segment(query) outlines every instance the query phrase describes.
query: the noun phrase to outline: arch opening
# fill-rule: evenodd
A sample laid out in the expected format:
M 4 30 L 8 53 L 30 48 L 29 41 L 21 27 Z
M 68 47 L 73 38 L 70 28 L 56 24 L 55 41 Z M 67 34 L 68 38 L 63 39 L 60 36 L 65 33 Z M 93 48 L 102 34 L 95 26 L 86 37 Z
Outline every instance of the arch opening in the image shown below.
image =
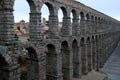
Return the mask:
M 48 4 L 44 4 L 41 9 L 41 15 L 42 13 L 41 18 L 42 23 L 41 21 L 42 25 L 41 23 L 42 31 L 42 36 L 43 34 L 44 38 L 47 38 L 48 37 L 49 23 L 49 16 L 50 12 L 48 6 Z
M 85 42 L 84 38 L 81 38 L 80 44 L 80 48 L 81 58 L 81 64 L 82 62 L 81 66 L 82 65 L 81 69 L 82 75 L 86 75 L 88 70 L 87 69 L 87 57 L 86 53 Z
M 83 12 L 80 12 L 80 20 L 85 20 L 85 16 Z
M 36 51 L 31 47 L 27 47 L 29 48 L 23 49 L 22 54 L 20 54 L 17 60 L 17 61 L 20 66 L 20 74 L 21 72 L 20 80 L 34 80 L 34 78 L 38 78 L 39 76 L 39 67 L 37 55 Z M 34 74 L 31 74 L 32 73 Z
M 80 12 L 80 32 L 82 35 L 85 31 L 85 23 L 84 25 L 85 21 L 85 16 L 83 12 Z
M 62 61 L 62 70 L 63 76 L 63 80 L 69 80 L 69 77 L 68 77 L 70 73 L 68 72 L 70 72 L 69 69 L 70 62 L 69 64 L 70 56 L 69 47 L 67 41 L 63 41 L 65 42 L 62 42 L 61 47 Z
M 91 39 L 92 45 L 92 67 L 95 71 L 96 66 L 95 68 L 96 64 L 96 53 L 95 55 L 96 51 L 95 53 L 96 49 L 95 44 L 95 39 L 93 35 L 92 37 L 92 41 Z
M 57 62 L 56 50 L 54 49 L 56 49 L 54 45 L 50 44 L 47 45 L 46 59 L 46 79 L 49 80 L 55 80 L 55 75 L 57 75 L 56 64 L 57 66 L 56 60 Z
M 100 56 L 99 58 L 99 38 L 97 34 L 95 38 L 97 39 L 95 39 L 96 41 L 96 69 L 98 72 L 99 68 L 99 62 L 100 64 L 99 60 Z
M 43 34 L 44 38 L 57 37 L 58 35 L 58 18 L 57 14 L 53 5 L 47 2 L 45 3 L 44 4 L 42 7 L 43 10 L 45 11 L 41 11 L 43 16 L 43 14 L 48 17 L 47 18 L 48 21 L 45 21 L 45 19 L 42 20 L 46 23 L 42 24 L 42 36 Z M 45 4 L 46 8 L 44 9 L 45 8 L 43 8 L 44 6 Z M 47 9 L 47 13 L 46 11 Z M 49 15 L 48 16 L 48 14 L 49 14 Z M 42 21 L 42 23 L 43 23 L 43 22 Z
M 87 57 L 88 61 L 87 60 L 88 64 L 88 71 L 90 72 L 92 69 L 92 55 L 91 48 L 91 44 L 90 37 L 88 37 L 86 42 L 87 44 L 86 49 L 87 53 Z
M 7 78 L 8 77 L 9 77 L 9 72 L 6 72 L 7 66 L 9 65 L 3 56 L 0 54 L 0 79 L 3 80 L 7 80 Z M 7 74 L 8 76 L 7 77 L 6 76 Z
M 71 34 L 73 35 L 77 35 L 79 31 L 78 29 L 79 23 L 79 17 L 77 15 L 76 11 L 73 9 L 71 12 L 71 25 L 72 23 L 71 27 L 72 25 L 71 30 Z
M 58 11 L 58 30 L 60 35 L 61 33 L 61 29 L 63 26 L 63 18 L 64 14 L 63 13 L 63 9 L 61 7 Z
M 30 5 L 30 3 L 24 0 L 18 1 L 20 0 L 15 0 L 14 5 L 13 9 L 14 8 L 13 16 L 14 14 L 14 26 L 13 24 L 14 27 L 13 28 L 16 41 L 17 40 L 24 41 L 28 41 L 29 39 L 29 23 L 30 25 L 29 19 L 30 15 L 29 17 L 30 9 L 29 3 Z M 22 4 L 22 6 L 19 6 L 19 4 Z
M 67 12 L 65 8 L 66 7 L 60 7 L 58 11 L 58 21 L 59 19 L 58 23 L 59 21 L 58 26 L 58 30 L 60 35 L 62 35 L 62 34 L 64 31 L 63 32 L 64 28 L 63 30 L 64 24 L 64 18 L 67 17 Z
M 91 31 L 91 27 L 90 29 L 91 26 L 90 21 L 90 17 L 88 13 L 85 18 L 87 19 L 85 19 L 86 21 L 86 25 L 85 32 L 90 33 Z
M 80 71 L 81 73 L 80 64 L 81 66 L 80 61 L 80 56 L 78 44 L 77 40 L 73 40 L 72 44 L 73 58 L 73 77 L 78 78 L 80 77 Z

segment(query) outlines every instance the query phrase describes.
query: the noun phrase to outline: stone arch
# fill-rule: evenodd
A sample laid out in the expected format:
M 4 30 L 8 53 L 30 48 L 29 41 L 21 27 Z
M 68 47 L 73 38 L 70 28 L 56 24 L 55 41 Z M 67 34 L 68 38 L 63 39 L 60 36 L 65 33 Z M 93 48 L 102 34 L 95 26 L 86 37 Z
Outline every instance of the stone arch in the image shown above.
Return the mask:
M 104 21 L 103 23 L 103 18 L 101 18 L 101 27 L 103 30 L 103 25 Z
M 49 24 L 50 19 L 50 15 L 55 14 L 50 12 L 53 11 L 55 11 L 53 9 L 53 5 L 52 4 L 48 2 L 44 2 L 42 5 L 40 11 L 41 15 L 40 19 L 41 17 L 41 32 L 43 36 L 43 38 L 48 38 L 49 33 L 48 33 L 50 29 L 50 22 Z M 52 11 L 50 11 L 50 10 L 51 10 Z
M 86 44 L 87 57 L 88 62 L 87 60 L 88 64 L 88 71 L 91 71 L 92 69 L 92 59 L 91 46 L 91 41 L 90 37 L 87 37 L 86 42 L 87 46 Z
M 99 64 L 99 68 L 103 68 L 102 67 L 103 56 L 102 52 L 103 54 L 102 49 L 102 34 L 100 34 L 99 37 L 99 43 L 98 41 L 99 45 L 99 62 L 100 60 Z
M 18 67 L 19 68 L 19 65 L 15 64 L 16 62 L 14 61 L 15 59 L 14 60 L 11 54 L 13 54 L 13 53 L 9 53 L 8 48 L 7 46 L 0 46 L 0 50 L 1 52 L 0 52 L 0 74 L 1 75 L 0 78 L 1 80 L 9 80 L 9 79 L 12 79 L 13 80 L 13 79 L 18 79 L 18 77 L 17 77 L 19 74 L 18 73 L 19 73 Z M 14 73 L 14 74 L 11 74 L 11 73 Z M 11 56 L 10 55 L 11 55 Z M 7 77 L 6 77 L 7 76 Z
M 82 65 L 81 69 L 82 75 L 86 75 L 88 70 L 87 67 L 87 59 L 86 48 L 85 39 L 83 38 L 81 38 L 80 43 L 80 47 L 81 59 L 81 64 L 82 62 L 81 66 Z
M 62 6 L 59 8 L 62 10 L 63 14 L 63 18 L 67 16 L 67 11 L 66 7 Z
M 8 80 L 11 79 L 11 80 L 18 79 L 18 77 L 17 76 L 19 76 L 19 74 L 18 73 L 19 71 L 18 70 L 19 65 L 16 65 L 17 64 L 13 65 L 14 63 L 13 61 L 9 61 L 11 57 L 5 54 L 5 55 L 3 55 L 4 54 L 4 52 L 2 54 L 0 53 L 0 74 L 1 75 L 0 78 L 1 80 Z M 3 50 L 4 51 L 4 50 Z
M 86 14 L 86 20 L 89 20 L 90 18 L 89 14 Z
M 97 23 L 98 19 L 97 16 L 95 16 L 95 20 Z
M 95 18 L 95 23 L 96 27 L 95 25 L 95 31 L 97 31 L 97 25 L 98 19 L 96 15 Z
M 91 32 L 91 28 L 89 27 L 91 27 L 90 20 L 90 16 L 87 12 L 86 16 L 85 20 L 86 18 L 86 27 L 85 32 L 90 33 Z
M 34 0 L 26 0 L 29 5 L 31 12 L 34 12 L 36 9 L 36 5 Z M 16 0 L 13 0 L 13 7 L 14 5 Z
M 54 68 L 56 68 L 58 63 L 56 63 L 57 58 L 56 49 L 54 45 L 53 44 L 49 44 L 45 47 L 47 47 L 46 58 L 46 79 L 49 80 L 56 80 L 55 77 L 56 74 L 57 76 L 57 70 Z M 56 76 L 56 78 L 57 78 L 57 77 Z
M 13 10 L 14 8 L 13 13 L 13 19 L 14 17 L 13 25 L 14 37 L 16 41 L 19 40 L 20 41 L 25 40 L 23 41 L 28 41 L 29 39 L 29 35 L 26 35 L 30 33 L 30 29 L 29 31 L 30 28 L 30 24 L 29 26 L 30 22 L 30 19 L 31 7 L 34 8 L 34 9 L 31 9 L 35 11 L 35 9 L 36 8 L 32 6 L 36 6 L 33 4 L 35 3 L 31 1 L 33 0 L 21 0 L 21 2 L 18 0 L 13 0 L 11 1 L 12 4 L 12 1 L 13 1 Z M 21 4 L 21 8 L 19 8 L 20 5 L 18 4 Z M 24 37 L 26 37 L 21 39 L 21 36 Z M 22 35 L 19 35 L 20 34 Z
M 37 11 L 36 5 L 34 0 L 25 0 L 28 4 L 30 12 L 30 14 L 28 14 L 30 19 L 29 20 L 31 23 L 31 17 L 32 13 L 36 13 Z M 11 5 L 14 6 L 15 5 L 15 1 L 17 0 L 15 0 L 10 1 L 14 4 Z
M 95 21 L 93 14 L 91 17 L 91 32 L 93 33 L 95 29 L 94 21 Z
M 19 67 L 20 69 L 20 74 L 19 72 L 20 76 L 20 78 L 19 76 L 20 80 L 24 77 L 25 80 L 27 80 L 27 63 L 25 62 L 27 62 L 25 58 L 25 57 L 19 55 L 17 59 L 17 63 L 21 66 Z
M 76 39 L 74 39 L 72 43 L 72 47 L 73 55 L 73 77 L 77 77 L 77 78 L 81 76 L 81 72 L 80 65 L 81 65 L 80 60 L 80 56 L 78 43 Z
M 99 70 L 99 44 L 98 39 L 99 41 L 99 36 L 97 34 L 95 38 L 96 44 L 96 70 Z
M 27 62 L 28 66 L 27 67 L 28 71 L 27 74 L 28 72 L 27 76 L 28 74 L 27 78 L 28 80 L 39 79 L 39 68 L 38 57 L 37 53 L 35 49 L 31 47 L 29 47 L 25 49 L 28 51 L 28 59 L 27 60 L 28 64 Z M 35 74 L 30 74 L 33 73 Z
M 61 48 L 62 60 L 62 70 L 63 76 L 63 80 L 70 80 L 72 75 L 70 75 L 71 73 L 71 71 L 70 66 L 71 68 L 70 64 L 71 64 L 70 61 L 71 58 L 69 57 L 71 57 L 70 54 L 69 46 L 67 41 L 63 41 L 61 44 Z
M 57 9 L 56 8 L 52 3 L 48 2 L 44 2 L 44 3 L 47 7 L 49 11 L 49 15 L 48 19 L 47 23 L 48 22 L 45 26 L 49 27 L 47 29 L 46 31 L 45 29 L 45 33 L 48 37 L 46 38 L 57 38 L 58 36 L 58 22 Z
M 0 79 L 3 80 L 8 80 L 8 79 L 10 76 L 9 72 L 6 71 L 8 71 L 7 68 L 7 67 L 9 64 L 4 57 L 0 54 Z M 7 74 L 7 78 L 6 76 Z
M 0 63 L 0 68 L 5 67 L 3 66 L 9 65 L 9 64 L 4 57 L 0 54 L 0 60 L 1 58 Z
M 36 7 L 36 4 L 34 0 L 25 0 L 28 4 L 28 5 L 30 12 L 29 14 L 28 12 L 29 18 L 29 31 L 27 32 L 32 33 L 28 36 L 30 36 L 30 38 L 34 38 L 32 37 L 34 36 L 30 35 L 34 32 L 33 28 L 35 21 L 34 22 L 36 14 L 38 10 L 38 7 Z M 15 1 L 17 0 L 11 0 L 10 4 L 12 5 L 12 9 L 15 4 Z M 13 11 L 12 14 L 12 19 L 13 17 L 14 18 Z M 38 24 L 35 24 L 35 28 L 36 26 Z M 14 21 L 11 22 L 14 24 Z M 16 34 L 14 37 L 16 38 Z M 34 20 L 33 18 L 34 15 Z M 13 8 L 13 10 L 14 10 L 14 9 Z M 38 22 L 37 21 L 37 23 L 38 23 Z M 13 20 L 14 20 L 14 19 L 13 19 Z
M 27 0 L 28 3 L 30 7 L 31 12 L 34 12 L 36 8 L 35 1 L 33 0 Z
M 85 15 L 84 12 L 80 12 L 80 16 L 81 20 L 84 20 L 85 19 Z
M 95 37 L 93 35 L 91 41 L 92 43 L 92 49 L 91 47 L 92 53 L 92 68 L 95 69 L 96 67 L 95 68 L 96 64 L 95 61 L 96 63 L 96 48 L 95 41 Z
M 0 50 L 1 52 L 0 53 L 3 58 L 4 56 L 5 61 L 9 64 L 11 65 L 12 63 L 12 57 L 11 57 L 9 53 L 8 55 L 8 47 L 4 46 L 0 46 Z
M 105 19 L 103 19 L 104 24 L 105 23 Z
M 84 12 L 80 12 L 80 32 L 81 34 L 85 33 L 85 16 Z
M 98 30 L 102 28 L 99 27 L 101 27 L 101 23 L 100 18 L 99 16 L 97 22 L 98 20 L 97 24 L 98 22 L 97 28 Z
M 100 17 L 98 17 L 98 22 L 100 22 Z
M 58 23 L 59 29 L 60 32 L 58 33 L 63 34 L 64 30 L 64 18 L 67 17 L 67 11 L 65 7 L 64 6 L 60 6 L 62 7 L 59 7 L 58 12 L 58 18 L 60 21 L 60 18 L 62 18 L 62 21 Z M 61 17 L 61 15 L 61 14 L 59 13 L 60 9 L 63 16 Z M 60 17 L 59 18 L 59 16 L 60 16 Z
M 61 9 L 63 12 L 63 19 L 62 23 L 61 34 L 65 36 L 71 35 L 71 26 L 72 28 L 71 23 L 70 19 L 71 21 L 70 15 L 68 11 L 69 11 L 69 9 L 65 7 L 61 7 Z
M 100 19 L 102 20 L 100 20 L 103 25 L 103 18 Z
M 43 3 L 48 7 L 49 11 L 49 15 L 55 15 L 55 12 L 53 4 L 52 4 L 48 2 Z
M 76 10 L 72 9 L 71 13 L 72 12 L 73 19 L 72 17 L 72 35 L 77 35 L 79 31 L 79 16 L 77 14 Z
M 94 17 L 95 16 L 91 15 L 91 21 L 94 21 Z
M 73 19 L 77 19 L 78 18 L 77 13 L 75 9 L 72 9 L 71 11 L 73 15 Z

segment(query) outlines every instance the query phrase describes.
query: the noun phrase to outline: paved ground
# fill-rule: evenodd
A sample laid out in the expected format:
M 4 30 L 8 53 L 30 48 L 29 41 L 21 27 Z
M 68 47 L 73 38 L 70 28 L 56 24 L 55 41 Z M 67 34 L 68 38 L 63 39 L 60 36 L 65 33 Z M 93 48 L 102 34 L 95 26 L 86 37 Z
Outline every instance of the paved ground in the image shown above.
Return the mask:
M 101 72 L 97 72 L 93 70 L 94 71 L 89 72 L 89 74 L 87 75 L 82 75 L 82 77 L 80 78 L 74 78 L 71 80 L 103 80 L 106 76 L 107 75 Z
M 107 80 L 120 80 L 120 42 L 118 46 L 110 57 L 102 69 L 102 71 L 108 74 L 108 78 L 110 78 Z

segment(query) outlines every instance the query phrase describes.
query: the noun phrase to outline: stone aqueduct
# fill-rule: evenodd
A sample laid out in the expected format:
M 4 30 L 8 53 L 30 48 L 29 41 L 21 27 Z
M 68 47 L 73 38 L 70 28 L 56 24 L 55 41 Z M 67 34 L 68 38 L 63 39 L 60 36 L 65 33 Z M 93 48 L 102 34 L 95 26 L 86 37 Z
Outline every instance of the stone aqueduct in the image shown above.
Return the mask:
M 76 77 L 81 79 L 82 75 L 87 75 L 90 71 L 94 70 L 99 71 L 99 70 L 104 64 L 112 52 L 116 47 L 119 41 L 120 35 L 120 22 L 102 13 L 95 10 L 76 1 L 72 0 L 27 0 L 28 3 L 30 7 L 30 40 L 28 43 L 21 46 L 16 40 L 13 33 L 14 16 L 13 11 L 14 1 L 16 0 L 0 0 L 0 54 L 0 80 L 20 80 L 20 67 L 17 61 L 20 54 L 24 53 L 22 49 L 23 49 L 23 47 L 27 50 L 27 54 L 26 58 L 27 62 L 27 80 L 72 80 L 73 76 L 75 79 Z M 43 37 L 41 33 L 41 13 L 40 11 L 43 4 L 47 5 L 49 9 L 49 20 L 48 24 L 49 28 L 48 33 L 48 37 L 47 39 L 43 39 Z M 61 33 L 58 32 L 58 9 L 61 9 L 63 12 L 63 19 Z M 71 22 L 70 13 L 74 14 L 73 15 L 72 24 Z M 70 27 L 72 27 L 72 32 L 71 34 Z

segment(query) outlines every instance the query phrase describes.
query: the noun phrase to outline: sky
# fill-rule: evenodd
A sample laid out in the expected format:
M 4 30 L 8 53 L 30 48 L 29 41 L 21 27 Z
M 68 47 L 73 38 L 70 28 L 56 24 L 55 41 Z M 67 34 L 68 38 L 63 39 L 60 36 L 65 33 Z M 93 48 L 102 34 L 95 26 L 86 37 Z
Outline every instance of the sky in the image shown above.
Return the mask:
M 96 10 L 101 12 L 116 19 L 120 21 L 120 0 L 75 0 L 78 1 L 88 6 L 94 8 L 92 9 L 96 9 Z M 21 20 L 26 20 L 24 21 L 29 22 L 29 15 L 30 11 L 29 6 L 26 0 L 15 0 L 14 11 L 14 15 L 15 19 L 14 17 L 15 22 L 19 22 Z M 42 8 L 41 13 L 42 11 L 42 17 L 48 18 L 49 13 L 48 8 L 44 5 Z M 59 10 L 58 15 L 60 16 L 57 16 L 61 19 L 63 15 L 61 10 Z

